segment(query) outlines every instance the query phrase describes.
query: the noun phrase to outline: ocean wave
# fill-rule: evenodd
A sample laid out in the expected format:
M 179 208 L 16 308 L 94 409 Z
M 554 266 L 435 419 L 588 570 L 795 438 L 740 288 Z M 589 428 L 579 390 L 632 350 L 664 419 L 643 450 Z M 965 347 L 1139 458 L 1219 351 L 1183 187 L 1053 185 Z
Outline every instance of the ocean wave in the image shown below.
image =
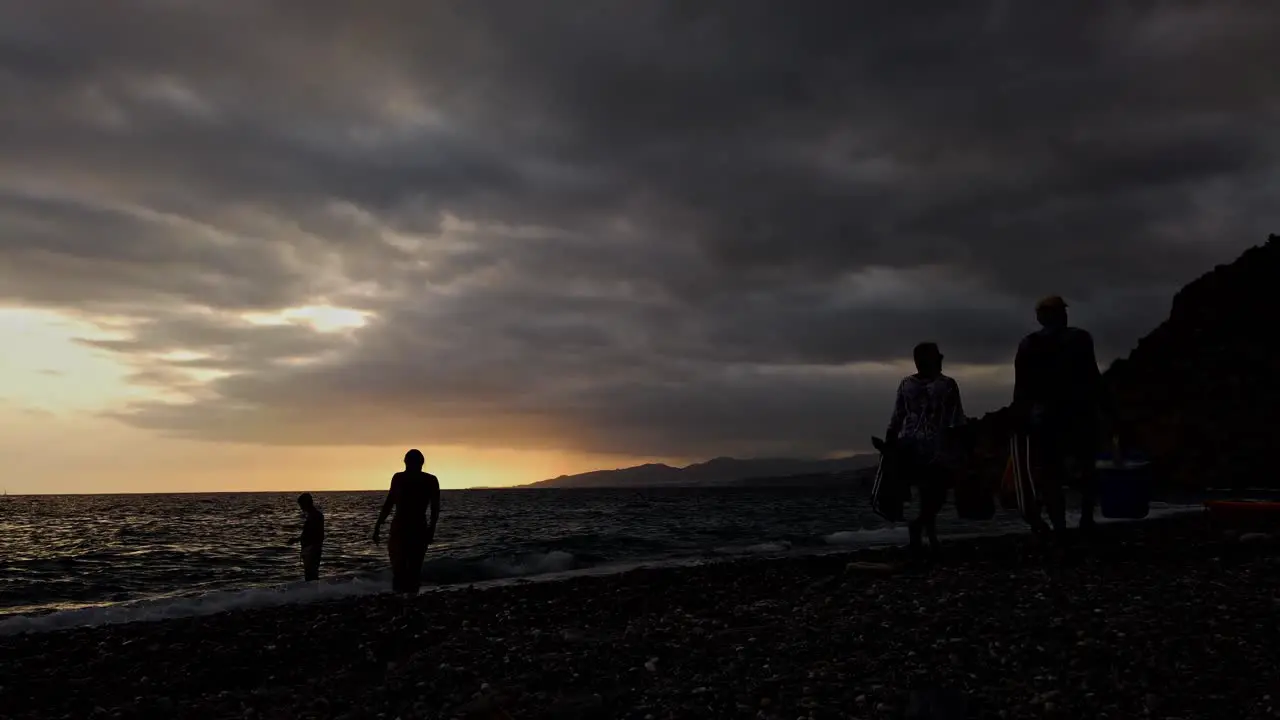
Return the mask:
M 26 633 L 45 632 L 81 627 L 136 622 L 148 622 L 177 618 L 210 615 L 227 611 L 324 601 L 386 592 L 390 586 L 388 578 L 375 576 L 338 578 L 316 583 L 297 583 L 276 587 L 210 591 L 196 596 L 160 598 L 116 604 L 60 610 L 38 615 L 19 615 L 0 618 L 0 636 Z
M 314 583 L 297 582 L 278 586 L 212 590 L 195 594 L 53 610 L 39 614 L 0 616 L 0 635 L 53 631 L 77 627 L 135 622 L 145 622 L 213 614 L 227 611 L 316 602 L 382 593 L 390 590 L 390 576 L 388 571 L 351 576 L 337 576 Z M 591 563 L 563 550 L 543 553 L 526 553 L 507 556 L 462 558 L 435 558 L 423 563 L 423 579 L 428 585 L 445 586 L 559 574 L 593 567 Z
M 595 564 L 570 552 L 554 550 L 546 553 L 527 553 L 505 556 L 468 558 L 460 559 L 445 557 L 428 560 L 423 567 L 423 577 L 425 581 L 434 584 L 455 584 L 515 578 L 570 571 L 588 567 Z
M 895 526 L 860 530 L 840 531 L 826 535 L 823 539 L 826 544 L 849 547 L 899 543 L 907 540 L 908 536 L 906 523 Z
M 725 546 L 717 548 L 712 552 L 722 555 L 750 555 L 783 554 L 789 552 L 793 547 L 792 543 L 785 540 L 765 542 L 742 546 Z

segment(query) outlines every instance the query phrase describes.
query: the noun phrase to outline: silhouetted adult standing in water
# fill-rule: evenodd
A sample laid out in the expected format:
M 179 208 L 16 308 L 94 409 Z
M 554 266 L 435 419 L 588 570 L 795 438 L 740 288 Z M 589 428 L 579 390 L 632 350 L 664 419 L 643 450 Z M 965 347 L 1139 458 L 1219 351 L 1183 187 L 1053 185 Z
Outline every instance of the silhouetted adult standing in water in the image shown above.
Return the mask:
M 1038 301 L 1035 310 L 1041 329 L 1028 335 L 1021 341 L 1016 355 L 1013 417 L 1030 440 L 1029 461 L 1037 494 L 1042 499 L 1058 538 L 1065 537 L 1066 524 L 1063 485 L 1075 485 L 1082 495 L 1080 528 L 1091 529 L 1095 524 L 1096 470 L 1100 412 L 1114 420 L 1114 410 L 1097 364 L 1093 339 L 1087 331 L 1069 326 L 1066 302 L 1060 296 L 1050 296 Z M 1044 529 L 1037 507 L 1034 518 L 1028 518 L 1034 527 Z
M 437 477 L 423 471 L 424 457 L 418 449 L 412 449 L 404 456 L 405 470 L 395 474 L 373 532 L 374 543 L 380 542 L 381 526 L 395 509 L 387 548 L 393 574 L 393 592 L 415 594 L 420 590 L 422 568 L 427 547 L 433 539 L 440 508 L 440 491 Z
M 304 523 L 301 534 L 297 540 L 301 547 L 301 556 L 304 572 L 304 580 L 309 581 L 318 580 L 322 549 L 325 532 L 324 521 L 324 516 L 316 506 L 310 493 L 303 493 L 297 498 L 297 502 L 305 517 Z
M 940 548 L 936 532 L 936 518 L 945 502 L 948 486 L 962 457 L 955 435 L 956 429 L 967 421 L 963 408 L 958 382 L 942 373 L 943 356 L 935 343 L 926 342 L 915 346 L 913 354 L 918 372 L 904 378 L 898 388 L 894 409 L 887 431 L 886 441 L 894 454 L 895 469 L 903 486 L 918 486 L 920 493 L 920 513 L 909 525 L 911 548 L 916 555 L 922 550 L 922 534 L 927 534 L 932 552 L 936 555 Z

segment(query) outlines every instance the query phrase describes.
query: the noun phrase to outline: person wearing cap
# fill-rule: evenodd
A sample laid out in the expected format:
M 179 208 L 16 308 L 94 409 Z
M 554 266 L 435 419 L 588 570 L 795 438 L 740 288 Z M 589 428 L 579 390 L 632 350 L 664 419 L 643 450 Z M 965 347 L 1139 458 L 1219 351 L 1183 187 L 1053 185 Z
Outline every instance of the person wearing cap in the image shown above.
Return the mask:
M 317 581 L 325 532 L 324 523 L 324 515 L 316 506 L 310 493 L 302 493 L 297 499 L 297 503 L 305 518 L 301 534 L 296 541 L 301 547 L 301 557 L 306 581 Z
M 917 372 L 904 378 L 898 387 L 894 408 L 886 434 L 886 447 L 893 452 L 895 473 L 901 488 L 918 487 L 920 494 L 920 514 L 908 525 L 912 554 L 919 555 L 922 550 L 922 535 L 928 535 L 931 553 L 936 556 L 940 549 L 936 531 L 936 519 L 945 502 L 948 486 L 962 458 L 956 439 L 956 431 L 967 422 L 957 381 L 941 373 L 943 357 L 936 343 L 922 342 L 914 348 L 913 354 Z
M 1036 490 L 1059 537 L 1063 537 L 1066 529 L 1064 485 L 1075 485 L 1081 493 L 1081 529 L 1091 529 L 1094 525 L 1094 509 L 1096 502 L 1096 478 L 1095 463 L 1098 441 L 1100 411 L 1112 417 L 1110 402 L 1097 362 L 1092 336 L 1087 331 L 1069 325 L 1066 302 L 1058 295 L 1042 298 L 1034 308 L 1041 329 L 1026 336 L 1019 345 L 1015 361 L 1015 384 L 1012 408 L 1014 420 L 1029 439 L 1029 459 Z M 1028 509 L 1028 521 L 1037 529 L 1045 529 L 1038 508 Z
M 372 535 L 373 542 L 380 543 L 380 528 L 394 509 L 394 516 L 387 548 L 392 570 L 394 592 L 411 595 L 419 593 L 426 549 L 433 540 L 440 510 L 440 491 L 438 477 L 423 471 L 424 457 L 418 449 L 410 449 L 404 457 L 405 471 L 395 473 Z

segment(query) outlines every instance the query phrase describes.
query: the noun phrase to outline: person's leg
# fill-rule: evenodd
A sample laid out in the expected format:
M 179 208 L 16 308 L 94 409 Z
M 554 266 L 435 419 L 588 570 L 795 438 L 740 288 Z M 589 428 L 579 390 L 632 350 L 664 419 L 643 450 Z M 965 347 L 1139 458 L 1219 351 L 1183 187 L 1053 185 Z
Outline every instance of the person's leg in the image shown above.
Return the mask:
M 425 559 L 426 546 L 425 537 L 416 539 L 410 552 L 407 552 L 405 572 L 406 578 L 404 592 L 411 594 L 417 594 L 421 588 L 423 566 Z
M 1091 426 L 1085 426 L 1081 433 L 1075 452 L 1077 486 L 1081 496 L 1081 516 L 1079 526 L 1083 530 L 1092 530 L 1096 525 L 1095 512 L 1098 488 L 1097 473 L 1097 430 Z
M 1013 465 L 1013 482 L 1015 486 L 1014 492 L 1017 498 L 1025 520 L 1029 525 L 1033 538 L 1041 541 L 1049 532 L 1049 528 L 1043 519 L 1044 499 L 1039 493 L 1039 481 L 1037 464 L 1042 453 L 1041 433 L 1032 430 L 1028 434 L 1019 433 L 1012 439 L 1011 454 Z
M 921 507 L 916 517 L 910 521 L 908 525 L 910 549 L 913 555 L 919 554 L 922 549 L 922 538 L 924 526 L 925 493 L 922 481 L 922 468 L 916 460 L 906 461 L 905 459 L 898 464 L 900 487 L 905 496 L 909 500 L 910 487 L 915 486 L 920 488 Z
M 304 572 L 304 579 L 309 582 L 318 580 L 319 575 L 320 555 L 321 557 L 320 547 L 316 546 L 310 546 L 302 550 L 302 557 Z
M 1067 530 L 1066 517 L 1066 506 L 1063 488 L 1064 480 L 1061 463 L 1051 463 L 1043 474 L 1044 480 L 1044 486 L 1041 490 L 1050 522 L 1056 534 L 1060 536 Z
M 1081 497 L 1081 515 L 1079 526 L 1082 530 L 1091 530 L 1096 528 L 1095 510 L 1097 503 L 1097 474 L 1096 467 L 1091 463 L 1081 469 L 1080 489 Z
M 403 549 L 401 539 L 393 535 L 387 543 L 388 557 L 392 572 L 392 591 L 397 593 L 403 592 L 403 583 L 404 579 L 403 566 Z
M 937 517 L 945 503 L 947 490 L 947 480 L 948 474 L 945 468 L 933 467 L 922 482 L 921 491 L 921 518 L 924 531 L 928 538 L 931 550 L 936 554 L 941 547 L 937 535 Z
M 1065 472 L 1062 432 L 1056 424 L 1045 423 L 1031 437 L 1031 464 L 1036 493 L 1048 515 L 1055 534 L 1060 536 L 1066 531 L 1065 498 L 1063 491 L 1063 486 L 1066 479 Z

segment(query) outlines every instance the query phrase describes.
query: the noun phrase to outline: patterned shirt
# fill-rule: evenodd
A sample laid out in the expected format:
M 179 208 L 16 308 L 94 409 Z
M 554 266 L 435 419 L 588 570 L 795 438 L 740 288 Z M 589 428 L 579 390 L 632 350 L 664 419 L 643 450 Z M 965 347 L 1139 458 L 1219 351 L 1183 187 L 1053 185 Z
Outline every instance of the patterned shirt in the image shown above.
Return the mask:
M 896 436 L 899 448 L 918 462 L 929 463 L 945 463 L 955 460 L 953 450 L 948 447 L 944 431 L 967 422 L 958 385 L 954 379 L 944 375 L 931 378 L 912 375 L 903 379 L 898 389 L 894 410 L 889 424 L 888 433 L 890 437 Z

